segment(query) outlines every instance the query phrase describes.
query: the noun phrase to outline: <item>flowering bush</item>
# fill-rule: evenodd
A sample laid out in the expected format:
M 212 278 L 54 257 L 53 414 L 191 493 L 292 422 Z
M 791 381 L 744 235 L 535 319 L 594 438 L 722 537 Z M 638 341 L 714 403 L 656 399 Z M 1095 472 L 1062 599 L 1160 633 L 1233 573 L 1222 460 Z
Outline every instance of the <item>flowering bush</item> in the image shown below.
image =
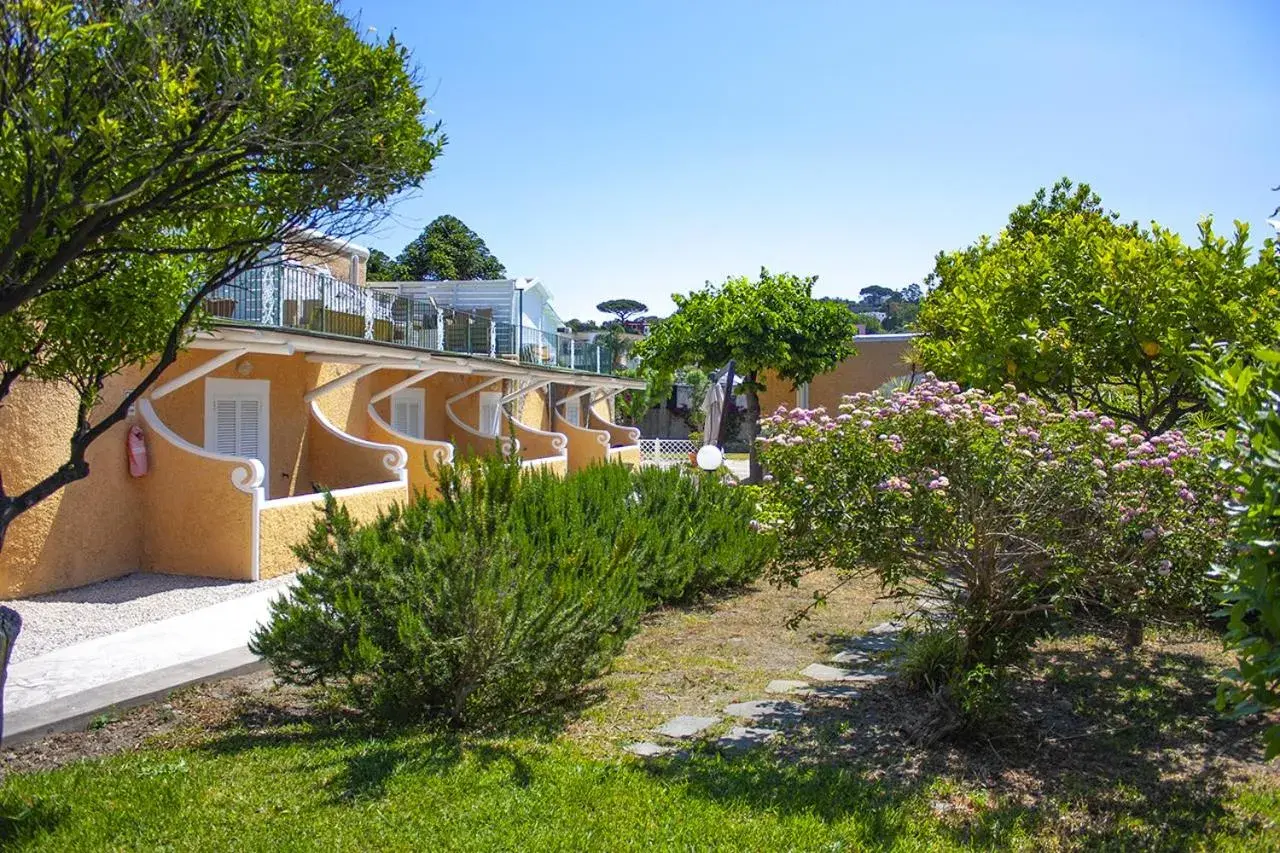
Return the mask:
M 1132 622 L 1151 617 L 1172 618 L 1205 612 L 1215 599 L 1207 569 L 1225 539 L 1221 488 L 1202 450 L 1176 430 L 1152 437 L 1090 411 L 1059 413 L 1009 386 L 995 393 L 967 390 L 929 375 L 914 388 L 886 395 L 860 394 L 847 398 L 837 413 L 782 408 L 763 420 L 769 520 L 788 541 L 783 549 L 797 558 L 782 573 L 823 566 L 874 570 L 893 594 L 921 596 L 959 637 L 957 664 L 963 669 L 1005 663 L 1022 651 L 1052 615 L 1082 612 L 1121 615 Z

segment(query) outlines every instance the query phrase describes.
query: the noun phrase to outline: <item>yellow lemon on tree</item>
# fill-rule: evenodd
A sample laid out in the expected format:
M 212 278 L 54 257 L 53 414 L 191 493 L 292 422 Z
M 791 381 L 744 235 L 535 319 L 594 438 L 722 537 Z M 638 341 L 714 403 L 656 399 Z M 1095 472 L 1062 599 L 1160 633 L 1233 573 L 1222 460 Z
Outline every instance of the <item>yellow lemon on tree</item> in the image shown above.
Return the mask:
M 1146 341 L 1143 341 L 1140 345 L 1143 352 L 1148 358 L 1154 358 L 1160 353 L 1161 347 L 1159 343 L 1155 341 L 1150 340 Z

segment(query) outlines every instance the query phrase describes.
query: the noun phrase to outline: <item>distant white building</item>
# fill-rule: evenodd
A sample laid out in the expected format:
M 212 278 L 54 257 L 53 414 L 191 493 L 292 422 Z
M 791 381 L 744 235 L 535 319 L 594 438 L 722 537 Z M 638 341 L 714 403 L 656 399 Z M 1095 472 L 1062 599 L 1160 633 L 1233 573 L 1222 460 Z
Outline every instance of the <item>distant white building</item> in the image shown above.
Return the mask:
M 537 278 L 514 278 L 516 279 L 385 282 L 370 282 L 370 287 L 406 296 L 429 297 L 442 307 L 490 318 L 497 322 L 517 325 L 546 333 L 554 333 L 565 324 L 551 304 L 553 296 Z

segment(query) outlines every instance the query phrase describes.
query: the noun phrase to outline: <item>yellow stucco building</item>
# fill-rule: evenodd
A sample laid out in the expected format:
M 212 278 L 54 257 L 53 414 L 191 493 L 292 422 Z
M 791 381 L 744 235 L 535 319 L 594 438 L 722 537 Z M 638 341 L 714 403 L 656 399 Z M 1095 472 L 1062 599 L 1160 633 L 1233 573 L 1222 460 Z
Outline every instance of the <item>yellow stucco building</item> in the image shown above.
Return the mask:
M 764 381 L 767 389 L 759 395 L 762 415 L 769 415 L 781 405 L 788 407 L 815 408 L 822 406 L 834 414 L 844 395 L 873 391 L 892 379 L 910 375 L 917 370 L 912 349 L 913 334 L 860 335 L 855 342 L 857 353 L 840 363 L 834 370 L 818 376 L 805 386 L 796 387 L 772 374 L 766 374 Z
M 520 345 L 520 331 L 459 315 L 432 326 L 441 310 L 363 287 L 363 252 L 351 250 L 349 266 L 283 263 L 272 279 L 260 274 L 237 291 L 215 294 L 209 310 L 221 319 L 195 338 L 122 422 L 93 444 L 87 457 L 91 473 L 14 520 L 0 556 L 0 597 L 20 597 L 73 587 L 141 570 L 243 580 L 266 578 L 300 568 L 291 548 L 306 534 L 327 490 L 363 520 L 416 492 L 433 493 L 437 467 L 460 453 L 516 453 L 524 464 L 568 472 L 605 459 L 639 464 L 638 431 L 611 423 L 612 396 L 624 389 L 644 386 L 635 380 L 572 368 L 585 360 L 574 350 L 556 364 Z M 27 381 L 14 388 L 0 412 L 0 457 L 7 487 L 14 493 L 45 476 L 65 460 L 78 400 L 69 388 Z M 148 468 L 142 476 L 131 475 L 126 450 L 129 430 L 136 425 L 143 432 Z M 141 371 L 116 375 L 102 394 L 101 406 L 114 406 L 130 391 Z M 467 326 L 466 346 L 458 345 L 454 330 Z M 335 266 L 350 271 L 345 281 L 332 273 Z

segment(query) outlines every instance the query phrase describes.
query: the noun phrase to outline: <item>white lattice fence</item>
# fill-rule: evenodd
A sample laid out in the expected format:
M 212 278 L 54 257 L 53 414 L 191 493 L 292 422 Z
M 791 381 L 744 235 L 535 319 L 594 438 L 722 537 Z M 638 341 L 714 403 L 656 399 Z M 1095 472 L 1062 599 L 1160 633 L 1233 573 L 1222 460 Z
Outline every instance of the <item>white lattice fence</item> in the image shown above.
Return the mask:
M 689 464 L 689 453 L 694 453 L 698 450 L 698 446 L 695 442 L 685 439 L 642 438 L 639 442 L 642 464 L 653 465 L 664 467 Z

